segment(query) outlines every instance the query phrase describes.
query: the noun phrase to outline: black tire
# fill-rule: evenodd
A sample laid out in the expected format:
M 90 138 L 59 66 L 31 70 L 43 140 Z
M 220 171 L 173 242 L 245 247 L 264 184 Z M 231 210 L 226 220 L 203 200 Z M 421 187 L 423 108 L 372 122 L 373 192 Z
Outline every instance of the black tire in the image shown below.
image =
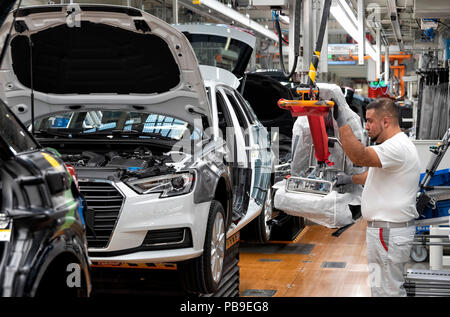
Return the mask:
M 200 257 L 180 263 L 179 267 L 179 271 L 184 289 L 189 293 L 194 293 L 207 294 L 214 293 L 219 287 L 222 278 L 224 266 L 224 261 L 226 246 L 226 229 L 225 224 L 226 222 L 224 208 L 220 202 L 213 200 L 210 207 L 206 231 L 203 253 Z M 221 235 L 218 239 L 216 235 Z

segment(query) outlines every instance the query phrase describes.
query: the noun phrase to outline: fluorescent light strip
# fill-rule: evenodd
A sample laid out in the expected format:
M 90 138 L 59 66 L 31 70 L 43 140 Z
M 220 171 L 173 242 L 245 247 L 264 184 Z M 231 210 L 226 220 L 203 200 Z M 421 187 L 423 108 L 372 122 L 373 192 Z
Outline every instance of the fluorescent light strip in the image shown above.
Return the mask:
M 365 1 L 363 0 L 357 0 L 358 18 L 358 28 L 357 26 L 358 33 L 359 43 L 363 44 L 359 46 L 358 55 L 358 64 L 362 65 L 366 62 L 364 61 L 365 47 Z
M 247 17 L 239 13 L 225 5 L 215 0 L 199 0 L 200 4 L 204 5 L 230 18 L 251 29 L 272 40 L 278 43 L 278 36 L 273 32 L 267 29 L 263 26 Z

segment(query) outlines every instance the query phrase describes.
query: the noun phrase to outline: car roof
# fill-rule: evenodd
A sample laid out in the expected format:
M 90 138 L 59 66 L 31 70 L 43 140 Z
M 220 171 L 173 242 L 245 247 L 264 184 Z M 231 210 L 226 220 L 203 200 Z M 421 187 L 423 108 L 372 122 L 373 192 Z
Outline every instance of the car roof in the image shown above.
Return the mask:
M 200 65 L 200 71 L 206 86 L 224 85 L 231 87 L 235 89 L 240 86 L 240 81 L 234 74 L 229 71 L 222 68 L 204 65 Z

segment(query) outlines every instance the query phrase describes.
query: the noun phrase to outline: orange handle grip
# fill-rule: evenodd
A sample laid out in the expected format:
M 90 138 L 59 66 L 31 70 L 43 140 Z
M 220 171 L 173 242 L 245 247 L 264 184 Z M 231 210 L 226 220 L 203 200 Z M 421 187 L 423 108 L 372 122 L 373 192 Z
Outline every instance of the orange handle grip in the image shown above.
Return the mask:
M 317 116 L 327 116 L 330 109 L 334 107 L 334 102 L 326 100 L 292 100 L 280 99 L 278 102 L 278 106 L 283 109 L 290 110 L 293 117 L 308 115 Z
M 333 101 L 323 100 L 290 100 L 280 99 L 278 102 L 279 107 L 283 108 L 286 107 L 327 107 L 331 108 L 335 106 Z

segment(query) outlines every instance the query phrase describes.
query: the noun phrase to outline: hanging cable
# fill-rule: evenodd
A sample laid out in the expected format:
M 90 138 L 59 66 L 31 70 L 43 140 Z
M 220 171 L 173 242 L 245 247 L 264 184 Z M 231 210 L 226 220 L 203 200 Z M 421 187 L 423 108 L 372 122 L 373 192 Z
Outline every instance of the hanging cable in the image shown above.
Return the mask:
M 322 49 L 324 36 L 326 31 L 327 23 L 330 11 L 332 0 L 324 0 L 324 4 L 320 26 L 315 49 L 313 53 L 312 62 L 311 60 L 310 69 L 308 75 L 308 85 L 310 88 L 310 95 L 312 95 L 313 87 L 314 85 L 315 87 L 317 71 L 319 61 L 320 53 Z
M 292 40 L 293 42 L 295 55 L 294 56 L 294 63 L 292 68 L 290 72 L 288 74 L 284 66 L 284 61 L 282 47 L 283 39 L 282 32 L 280 24 L 279 17 L 278 13 L 273 11 L 275 25 L 279 39 L 279 50 L 280 66 L 283 73 L 288 79 L 291 79 L 294 74 L 297 67 L 297 64 L 299 56 L 299 40 L 295 39 L 295 33 Z M 295 6 L 298 8 L 298 14 L 300 11 L 300 7 L 299 5 Z M 298 27 L 300 26 L 295 26 Z
M 288 31 L 281 29 L 281 26 L 278 30 L 276 27 L 276 23 L 280 24 L 279 15 L 274 11 L 272 11 L 273 29 L 274 32 L 278 37 L 280 33 L 280 31 L 283 32 L 287 33 Z M 289 41 L 284 37 L 282 35 L 282 39 L 285 44 L 289 45 Z

